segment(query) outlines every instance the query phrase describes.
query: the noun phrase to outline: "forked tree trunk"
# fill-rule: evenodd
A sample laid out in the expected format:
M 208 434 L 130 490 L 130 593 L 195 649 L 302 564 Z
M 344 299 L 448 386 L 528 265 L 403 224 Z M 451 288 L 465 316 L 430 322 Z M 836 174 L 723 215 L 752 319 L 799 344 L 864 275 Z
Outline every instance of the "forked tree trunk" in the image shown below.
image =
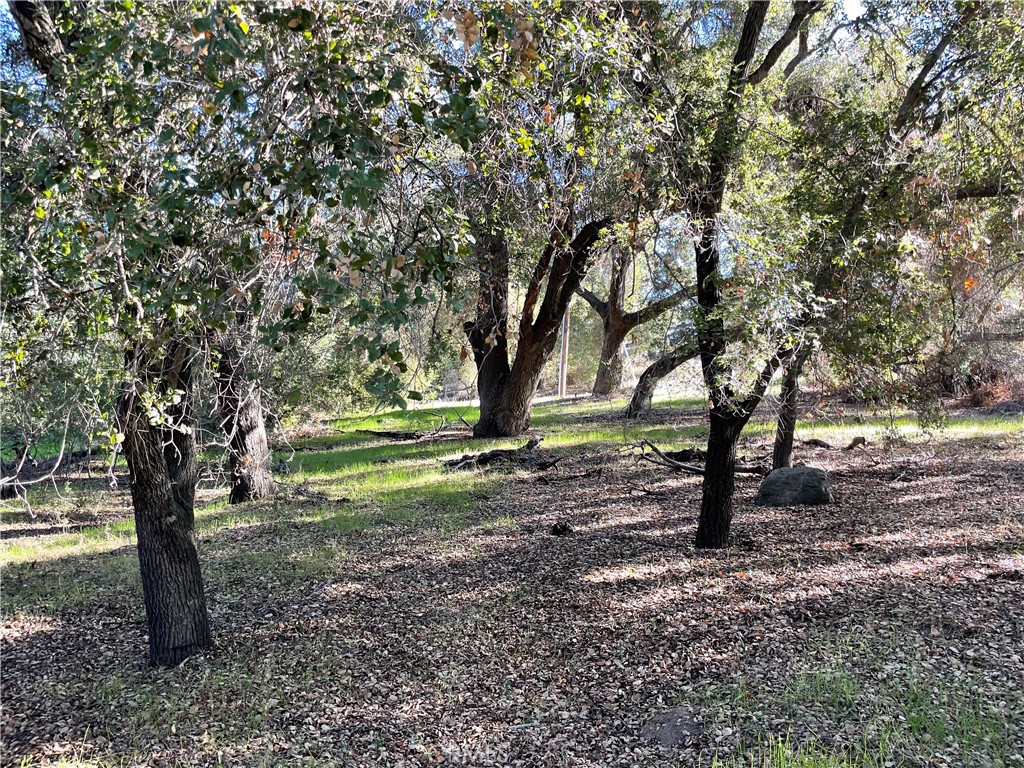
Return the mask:
M 706 457 L 699 522 L 695 543 L 697 548 L 725 548 L 728 544 L 732 517 L 737 443 L 746 419 L 722 416 L 712 411 L 710 415 L 710 432 Z
M 520 435 L 529 428 L 532 404 L 545 366 L 553 350 L 556 338 L 553 334 L 548 344 L 536 345 L 520 341 L 515 361 L 500 389 L 489 390 L 485 408 L 484 388 L 480 388 L 481 404 L 481 418 L 474 427 L 474 437 L 505 437 Z
M 636 327 L 650 322 L 683 303 L 695 293 L 694 287 L 685 287 L 650 303 L 641 309 L 633 311 L 625 311 L 625 278 L 633 259 L 632 253 L 619 250 L 613 260 L 607 300 L 602 301 L 592 291 L 581 287 L 577 291 L 597 313 L 602 321 L 602 351 L 592 393 L 596 396 L 606 396 L 616 391 L 621 387 L 623 372 L 623 344 L 625 339 Z
M 699 354 L 699 350 L 695 344 L 690 343 L 677 347 L 650 365 L 641 375 L 635 387 L 625 413 L 625 418 L 641 418 L 651 411 L 654 393 L 657 385 L 666 376 L 684 363 L 694 358 Z
M 124 438 L 123 448 L 131 476 L 131 490 L 138 543 L 138 552 L 149 634 L 149 655 L 152 665 L 175 666 L 192 655 L 210 648 L 212 643 L 195 534 L 194 501 L 198 468 L 191 401 L 191 351 L 184 345 L 176 345 L 161 365 L 138 371 L 118 403 Z M 153 424 L 141 397 L 143 381 L 159 397 L 165 397 L 177 390 L 181 392 L 179 403 L 165 410 L 171 424 Z
M 508 333 L 508 300 L 509 256 L 507 244 L 500 234 L 477 235 L 480 284 L 476 321 L 465 323 L 464 328 L 471 345 L 477 369 L 481 410 L 480 417 L 474 428 L 474 437 L 501 437 L 516 436 L 529 428 L 531 406 L 545 366 L 554 349 L 563 316 L 587 269 L 591 248 L 609 222 L 602 220 L 587 223 L 568 245 L 563 245 L 564 225 L 553 227 L 548 245 L 538 261 L 525 298 L 514 363 L 509 364 Z
M 797 409 L 800 394 L 799 381 L 807 357 L 805 353 L 796 356 L 788 367 L 782 380 L 780 399 L 780 405 L 772 459 L 772 469 L 792 467 L 792 457 Z
M 229 502 L 233 504 L 259 500 L 269 495 L 273 486 L 269 463 L 270 454 L 259 388 L 248 376 L 245 362 L 236 344 L 231 339 L 222 339 L 217 345 L 218 357 L 215 373 L 223 429 L 227 438 L 231 478 Z

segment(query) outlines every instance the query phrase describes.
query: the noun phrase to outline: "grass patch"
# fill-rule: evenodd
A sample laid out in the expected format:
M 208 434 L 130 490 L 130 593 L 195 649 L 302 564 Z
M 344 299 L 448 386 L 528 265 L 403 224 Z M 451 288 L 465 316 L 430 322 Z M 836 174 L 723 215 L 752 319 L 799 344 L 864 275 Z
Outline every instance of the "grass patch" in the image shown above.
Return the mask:
M 837 719 L 841 719 L 851 713 L 856 707 L 861 690 L 859 682 L 849 673 L 841 668 L 830 667 L 801 673 L 787 685 L 786 696 L 788 703 L 794 707 L 810 706 L 824 710 Z
M 884 746 L 872 753 L 863 753 L 835 754 L 816 746 L 793 746 L 788 738 L 770 737 L 742 756 L 729 758 L 725 760 L 715 759 L 710 768 L 876 768 L 892 764 L 887 760 L 888 751 Z
M 909 734 L 925 748 L 958 748 L 964 760 L 972 755 L 1003 752 L 1008 734 L 1007 721 L 982 698 L 961 686 L 952 686 L 946 681 L 936 678 L 926 682 L 918 679 L 899 689 L 897 697 Z

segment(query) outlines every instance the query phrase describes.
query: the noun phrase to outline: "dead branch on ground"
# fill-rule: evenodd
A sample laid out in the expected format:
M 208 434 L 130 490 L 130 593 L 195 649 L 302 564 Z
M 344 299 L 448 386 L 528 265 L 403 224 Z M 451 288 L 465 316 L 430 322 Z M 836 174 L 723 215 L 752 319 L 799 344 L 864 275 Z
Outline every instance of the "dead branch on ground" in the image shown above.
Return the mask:
M 514 449 L 495 449 L 475 454 L 465 454 L 457 459 L 446 460 L 442 462 L 448 469 L 455 471 L 485 466 L 498 461 L 507 461 L 520 457 L 524 454 L 532 451 L 539 445 L 541 438 L 531 438 L 525 445 Z

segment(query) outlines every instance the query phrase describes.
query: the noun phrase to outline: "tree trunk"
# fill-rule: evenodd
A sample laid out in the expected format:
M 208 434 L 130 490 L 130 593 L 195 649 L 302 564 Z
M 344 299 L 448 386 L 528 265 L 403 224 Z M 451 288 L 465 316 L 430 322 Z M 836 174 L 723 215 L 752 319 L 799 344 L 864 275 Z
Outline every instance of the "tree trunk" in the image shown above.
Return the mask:
M 529 428 L 531 406 L 545 365 L 553 351 L 564 314 L 587 269 L 590 250 L 610 220 L 605 219 L 587 223 L 567 246 L 562 246 L 565 224 L 554 227 L 547 247 L 538 262 L 526 294 L 514 364 L 509 365 L 507 337 L 508 305 L 509 256 L 507 244 L 500 234 L 477 235 L 480 276 L 479 301 L 476 320 L 465 324 L 464 328 L 471 344 L 477 369 L 481 409 L 480 417 L 474 428 L 474 437 L 499 437 L 516 436 Z
M 119 410 L 124 432 L 124 450 L 131 476 L 131 490 L 138 543 L 138 552 L 149 634 L 149 654 L 152 665 L 175 666 L 194 654 L 210 648 L 212 643 L 195 535 L 194 502 L 198 468 L 191 401 L 191 363 L 187 358 L 192 352 L 184 345 L 175 345 L 162 366 L 148 371 L 151 375 L 140 381 L 131 381 L 120 399 Z M 165 408 L 168 423 L 153 423 L 141 396 L 145 379 L 156 384 L 154 394 L 163 399 L 178 390 L 181 402 Z
M 702 370 L 711 405 L 709 441 L 704 476 L 702 501 L 696 543 L 697 548 L 719 548 L 727 546 L 732 515 L 736 445 L 741 431 L 760 395 L 738 402 L 730 382 L 732 370 L 724 355 L 728 342 L 723 319 L 717 310 L 722 301 L 720 215 L 727 182 L 741 142 L 739 118 L 753 54 L 756 49 L 768 8 L 768 2 L 751 2 L 747 7 L 725 94 L 723 107 L 711 146 L 706 179 L 696 200 L 693 213 L 701 224 L 694 240 L 698 307 L 696 323 Z M 760 378 L 765 387 L 774 371 L 773 366 Z
M 694 358 L 699 354 L 699 350 L 695 344 L 687 343 L 674 349 L 650 365 L 641 375 L 634 390 L 629 404 L 625 413 L 625 418 L 639 418 L 650 412 L 652 405 L 654 391 L 658 383 L 666 376 L 684 363 Z
M 602 321 L 603 332 L 601 357 L 593 389 L 594 396 L 607 396 L 621 387 L 623 371 L 622 346 L 626 337 L 637 327 L 652 321 L 685 301 L 695 293 L 695 289 L 691 287 L 682 288 L 649 304 L 641 309 L 627 312 L 625 308 L 625 284 L 626 276 L 635 259 L 635 250 L 616 250 L 613 260 L 608 289 L 608 299 L 604 302 L 588 289 L 580 287 L 577 291 L 597 313 Z
M 508 307 L 509 259 L 507 244 L 502 237 L 493 234 L 477 233 L 477 259 L 480 272 L 477 313 L 475 321 L 465 323 L 464 328 L 471 346 L 477 371 L 477 384 L 480 401 L 480 417 L 474 428 L 474 437 L 482 437 L 502 434 L 498 423 L 505 421 L 502 405 L 510 375 L 507 329 Z
M 594 396 L 606 396 L 618 390 L 621 385 L 623 373 L 622 345 L 631 328 L 624 324 L 614 314 L 609 314 L 603 324 L 603 336 L 601 356 L 593 390 Z
M 723 548 L 728 545 L 733 509 L 734 484 L 737 444 L 745 419 L 723 416 L 712 411 L 710 415 L 710 432 L 706 457 L 701 508 L 695 544 L 697 548 Z
M 236 343 L 229 339 L 223 339 L 216 345 L 219 353 L 215 374 L 223 428 L 227 438 L 231 477 L 231 487 L 229 502 L 233 504 L 259 500 L 269 495 L 273 485 L 269 464 L 270 455 L 259 388 L 249 380 L 245 363 Z
M 26 52 L 43 74 L 49 75 L 55 62 L 63 57 L 65 51 L 55 25 L 48 11 L 46 0 L 11 0 L 8 5 L 8 9 L 17 23 Z
M 538 386 L 543 368 L 551 352 L 542 355 L 538 350 L 524 350 L 521 344 L 516 357 L 516 363 L 499 390 L 490 390 L 485 409 L 484 391 L 481 387 L 481 418 L 474 427 L 474 437 L 508 437 L 520 435 L 529 428 L 532 402 Z
M 803 366 L 806 361 L 806 354 L 798 354 L 792 361 L 786 371 L 782 381 L 779 413 L 773 450 L 772 469 L 786 468 L 792 466 L 792 455 L 796 418 L 796 414 L 800 391 L 799 386 L 799 380 Z

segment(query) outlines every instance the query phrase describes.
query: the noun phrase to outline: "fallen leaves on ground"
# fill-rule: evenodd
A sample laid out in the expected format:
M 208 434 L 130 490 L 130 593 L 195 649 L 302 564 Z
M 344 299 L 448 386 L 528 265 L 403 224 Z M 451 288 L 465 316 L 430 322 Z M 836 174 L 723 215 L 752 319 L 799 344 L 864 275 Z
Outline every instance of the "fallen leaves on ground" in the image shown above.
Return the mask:
M 831 754 L 879 755 L 879 765 L 1024 765 L 1024 552 L 1024 464 L 1019 440 L 1007 451 L 978 439 L 947 442 L 926 454 L 907 447 L 894 463 L 860 452 L 805 451 L 804 458 L 831 472 L 837 503 L 814 508 L 754 508 L 757 478 L 738 477 L 733 547 L 723 552 L 693 550 L 701 478 L 675 475 L 614 451 L 598 460 L 577 450 L 547 473 L 510 470 L 498 490 L 477 502 L 469 528 L 440 532 L 428 522 L 345 532 L 292 518 L 286 502 L 258 523 L 207 531 L 201 541 L 217 648 L 171 671 L 151 670 L 144 665 L 145 625 L 137 579 L 104 577 L 112 568 L 129 575 L 133 548 L 47 564 L 48 576 L 26 565 L 10 566 L 4 576 L 5 605 L 16 604 L 24 590 L 67 590 L 70 580 L 101 585 L 55 615 L 6 614 L 3 631 L 3 762 L 79 760 L 97 764 L 168 765 L 448 765 L 591 766 L 708 765 L 714 757 L 738 756 L 772 736 Z M 691 719 L 668 739 L 649 735 L 676 711 Z M 556 521 L 571 526 L 571 535 L 550 535 Z

